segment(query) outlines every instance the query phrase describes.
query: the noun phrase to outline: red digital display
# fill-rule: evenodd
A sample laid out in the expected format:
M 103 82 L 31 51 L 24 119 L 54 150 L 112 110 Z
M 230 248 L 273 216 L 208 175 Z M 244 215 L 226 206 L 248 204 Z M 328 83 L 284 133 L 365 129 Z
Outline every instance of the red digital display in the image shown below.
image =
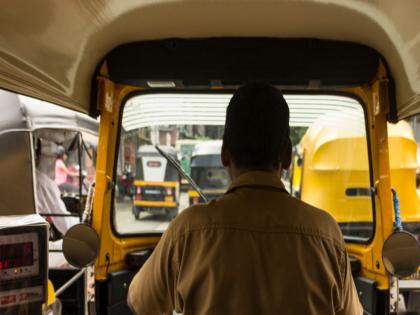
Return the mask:
M 32 265 L 33 263 L 33 242 L 26 242 L 24 243 L 8 244 L 4 245 L 0 245 L 0 270 Z

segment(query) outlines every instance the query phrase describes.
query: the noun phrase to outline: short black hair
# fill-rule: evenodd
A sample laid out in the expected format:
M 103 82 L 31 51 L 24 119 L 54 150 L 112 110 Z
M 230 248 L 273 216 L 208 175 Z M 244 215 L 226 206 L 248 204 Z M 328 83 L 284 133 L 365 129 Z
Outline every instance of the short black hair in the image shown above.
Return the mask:
M 61 159 L 64 157 L 65 153 L 65 148 L 63 146 L 59 145 L 56 149 L 56 158 Z
M 280 163 L 287 153 L 290 133 L 289 120 L 289 107 L 280 90 L 267 83 L 261 82 L 252 82 L 242 86 L 236 91 L 231 99 L 227 109 L 224 135 L 223 140 L 224 146 L 228 151 L 237 168 L 270 170 L 278 168 Z

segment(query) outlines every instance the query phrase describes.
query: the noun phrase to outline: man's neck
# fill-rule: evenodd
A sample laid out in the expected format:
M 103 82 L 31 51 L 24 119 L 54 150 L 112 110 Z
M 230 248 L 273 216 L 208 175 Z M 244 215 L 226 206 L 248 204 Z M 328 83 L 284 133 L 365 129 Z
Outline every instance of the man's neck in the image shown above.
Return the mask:
M 228 170 L 232 181 L 243 174 L 246 173 L 254 171 L 262 171 L 273 174 L 274 175 L 280 178 L 282 173 L 282 169 L 280 166 L 279 168 L 274 170 L 260 169 L 246 169 L 233 167 L 229 167 L 229 170 Z

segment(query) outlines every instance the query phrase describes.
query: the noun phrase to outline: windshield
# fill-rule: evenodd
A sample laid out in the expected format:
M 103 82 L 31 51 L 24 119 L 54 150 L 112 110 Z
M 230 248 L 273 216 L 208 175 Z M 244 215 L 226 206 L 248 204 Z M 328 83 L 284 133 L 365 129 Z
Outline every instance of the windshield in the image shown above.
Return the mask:
M 220 159 L 226 108 L 231 96 L 227 94 L 155 94 L 135 96 L 128 100 L 123 110 L 121 136 L 116 178 L 117 188 L 115 193 L 114 216 L 113 222 L 119 234 L 160 233 L 164 231 L 172 218 L 189 206 L 200 201 L 197 193 L 182 179 L 169 176 L 171 167 L 164 158 L 152 154 L 154 144 L 171 149 L 184 170 L 188 172 L 209 199 L 221 198 L 230 185 L 230 178 Z M 373 230 L 373 205 L 364 114 L 361 104 L 349 97 L 328 95 L 284 95 L 290 107 L 291 138 L 293 146 L 293 162 L 291 168 L 281 175 L 286 188 L 292 195 L 328 212 L 336 219 L 347 239 L 369 240 Z

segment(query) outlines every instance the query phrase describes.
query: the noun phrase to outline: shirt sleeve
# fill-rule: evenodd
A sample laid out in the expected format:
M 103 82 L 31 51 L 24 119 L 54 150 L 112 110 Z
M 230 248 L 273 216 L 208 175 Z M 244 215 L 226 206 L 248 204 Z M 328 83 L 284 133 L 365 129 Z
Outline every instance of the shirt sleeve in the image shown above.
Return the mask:
M 363 315 L 363 309 L 360 302 L 355 285 L 352 275 L 350 261 L 346 250 L 344 253 L 344 265 L 342 269 L 343 271 L 342 280 L 341 308 L 339 312 L 336 313 L 339 315 Z
M 64 172 L 65 168 L 65 164 L 64 163 L 61 159 L 57 159 L 56 162 L 56 171 L 57 169 Z
M 170 236 L 169 227 L 157 245 L 152 254 L 133 279 L 129 289 L 127 302 L 134 314 L 139 315 L 156 315 L 164 313 L 172 313 L 175 304 L 174 299 L 176 287 L 177 271 L 177 267 L 174 262 L 173 255 L 174 251 L 172 238 Z

